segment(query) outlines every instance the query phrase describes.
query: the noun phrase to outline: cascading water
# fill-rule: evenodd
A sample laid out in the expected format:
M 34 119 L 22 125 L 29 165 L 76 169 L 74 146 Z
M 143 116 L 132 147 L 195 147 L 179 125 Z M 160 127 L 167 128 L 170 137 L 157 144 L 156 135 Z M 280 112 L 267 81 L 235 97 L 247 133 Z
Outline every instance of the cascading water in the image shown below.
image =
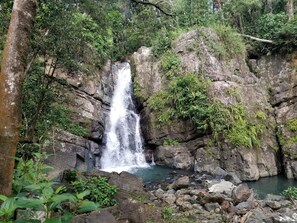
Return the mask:
M 140 118 L 136 113 L 132 98 L 132 86 L 130 66 L 128 63 L 121 63 L 115 75 L 115 87 L 111 105 L 111 111 L 110 111 L 106 137 L 106 147 L 104 150 L 100 161 L 102 169 L 109 172 L 114 171 L 119 172 L 124 171 L 128 171 L 136 167 L 149 167 L 145 160 L 145 156 L 144 156 L 141 136 L 140 131 Z

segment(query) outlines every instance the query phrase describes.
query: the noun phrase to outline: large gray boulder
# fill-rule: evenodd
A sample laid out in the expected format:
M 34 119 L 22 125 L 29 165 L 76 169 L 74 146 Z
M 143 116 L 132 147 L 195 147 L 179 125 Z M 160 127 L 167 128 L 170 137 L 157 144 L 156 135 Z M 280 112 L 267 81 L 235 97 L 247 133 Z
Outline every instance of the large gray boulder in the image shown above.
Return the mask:
M 232 192 L 232 197 L 235 204 L 238 204 L 242 202 L 247 201 L 250 196 L 251 196 L 252 192 L 249 188 L 247 184 L 246 183 L 242 183 L 244 184 L 241 184 L 235 188 L 234 189 Z
M 156 160 L 160 165 L 164 165 L 179 169 L 191 169 L 192 167 L 194 158 L 186 147 L 181 145 L 170 145 L 166 146 L 159 146 L 157 150 L 156 151 L 157 160 Z
M 117 223 L 117 222 L 114 216 L 108 211 L 104 209 L 100 211 L 92 212 L 91 214 L 87 214 L 79 215 L 73 218 L 71 222 L 72 223 Z

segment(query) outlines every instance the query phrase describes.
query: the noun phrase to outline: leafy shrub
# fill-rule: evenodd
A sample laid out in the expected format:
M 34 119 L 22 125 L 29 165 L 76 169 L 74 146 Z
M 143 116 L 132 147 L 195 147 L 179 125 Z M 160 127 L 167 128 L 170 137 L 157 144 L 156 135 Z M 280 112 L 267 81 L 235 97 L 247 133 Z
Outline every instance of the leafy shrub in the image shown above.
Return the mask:
M 73 188 L 76 193 L 80 193 L 84 191 L 89 190 L 90 194 L 87 195 L 86 198 L 99 204 L 100 207 L 103 207 L 112 206 L 116 204 L 115 196 L 117 191 L 117 188 L 107 183 L 107 179 L 103 177 L 99 177 L 93 176 L 94 177 L 85 178 L 87 179 L 78 178 L 70 184 L 74 187 Z
M 257 112 L 254 114 L 248 114 L 243 105 L 239 104 L 227 106 L 224 106 L 221 102 L 212 100 L 208 96 L 207 92 L 210 81 L 198 77 L 192 74 L 188 74 L 184 76 L 175 78 L 170 83 L 168 90 L 164 90 L 156 93 L 149 98 L 148 103 L 149 107 L 155 110 L 160 125 L 167 123 L 174 119 L 190 119 L 199 130 L 208 131 L 212 132 L 215 142 L 219 144 L 220 136 L 224 136 L 230 143 L 237 147 L 257 147 L 260 143 L 260 137 L 265 128 L 264 122 L 266 118 L 266 114 L 262 112 Z
M 215 31 L 219 37 L 219 41 L 211 44 L 211 46 L 218 55 L 223 59 L 230 59 L 235 56 L 238 55 L 243 55 L 245 52 L 245 45 L 242 38 L 241 37 L 236 31 L 229 26 L 221 25 L 213 25 L 212 27 Z
M 288 19 L 287 15 L 284 13 L 272 14 L 274 13 L 269 13 L 262 15 L 257 22 L 257 26 L 256 26 L 259 38 L 260 37 L 266 39 L 272 39 L 275 35 L 275 34 L 279 32 L 283 25 L 285 24 Z
M 15 171 L 13 183 L 13 187 L 15 195 L 11 197 L 7 197 L 3 195 L 0 195 L 0 201 L 4 202 L 0 206 L 0 221 L 3 220 L 11 222 L 16 210 L 19 209 L 20 214 L 18 222 L 33 222 L 37 211 L 41 211 L 45 213 L 46 218 L 45 222 L 70 222 L 73 214 L 82 213 L 93 211 L 99 209 L 99 204 L 83 199 L 91 193 L 88 189 L 80 193 L 73 194 L 69 193 L 65 193 L 66 187 L 62 186 L 57 187 L 55 182 L 49 180 L 46 174 L 47 170 L 52 168 L 42 163 L 43 160 L 47 157 L 46 154 L 35 153 L 33 159 L 29 160 L 18 159 L 18 164 Z M 54 218 L 50 217 L 54 214 L 61 216 L 58 218 Z M 34 222 L 40 223 L 42 221 L 36 220 Z
M 85 191 L 79 194 L 74 195 L 69 193 L 62 193 L 65 188 L 63 186 L 53 189 L 54 182 L 45 182 L 47 183 L 42 183 L 26 186 L 21 194 L 10 198 L 9 198 L 0 194 L 0 198 L 3 202 L 0 207 L 0 220 L 2 219 L 7 221 L 12 219 L 17 209 L 24 209 L 24 211 L 19 211 L 20 214 L 18 222 L 31 222 L 30 220 L 36 219 L 36 211 L 41 211 L 45 213 L 46 222 L 70 222 L 70 221 L 74 214 L 79 213 L 84 213 L 96 210 L 99 208 L 98 204 L 84 199 L 84 197 L 90 193 L 90 191 Z M 60 218 L 52 218 L 51 216 L 54 212 L 62 214 Z M 69 202 L 72 204 L 68 209 L 62 206 L 65 202 Z M 36 220 L 33 222 L 39 223 L 43 222 L 40 220 Z M 66 221 L 61 221 L 61 219 L 65 220 Z
M 163 146 L 170 145 L 178 145 L 179 143 L 177 140 L 173 139 L 167 139 L 163 141 Z
M 295 17 L 295 18 L 287 22 L 280 30 L 276 35 L 274 39 L 275 39 L 276 45 L 275 52 L 279 52 L 278 51 L 286 53 L 290 53 L 294 52 L 297 46 L 297 17 Z
M 176 54 L 174 52 L 170 51 L 166 51 L 162 56 L 161 61 L 161 65 L 162 71 L 164 71 L 166 76 L 170 79 L 176 76 L 180 68 L 181 64 L 180 60 Z
M 55 104 L 54 103 L 49 119 L 47 120 L 50 126 L 51 123 L 53 127 L 54 126 L 65 130 L 70 132 L 71 133 L 80 136 L 86 136 L 88 135 L 88 131 L 83 127 L 76 123 L 75 123 L 71 120 L 71 116 L 70 111 L 67 107 L 61 105 Z
M 174 212 L 174 210 L 172 208 L 168 207 L 164 207 L 162 211 L 162 217 L 164 220 L 168 220 L 169 219 L 173 216 Z
M 192 74 L 189 74 L 182 77 L 178 77 L 172 80 L 167 91 L 161 91 L 155 94 L 151 97 L 148 102 L 150 107 L 157 112 L 158 120 L 161 124 L 163 124 L 174 118 L 186 119 L 188 118 L 192 120 L 195 125 L 199 128 L 207 128 L 207 124 L 210 110 L 209 111 L 210 104 L 207 98 L 207 90 L 208 82 L 203 80 Z
M 20 192 L 27 186 L 35 184 L 44 183 L 49 181 L 47 177 L 47 172 L 53 168 L 43 163 L 44 159 L 48 157 L 45 153 L 34 153 L 32 159 L 26 160 L 25 160 L 21 158 L 16 160 L 18 161 L 14 174 L 13 185 L 13 189 L 15 193 L 19 193 Z
M 288 149 L 292 149 L 294 144 L 297 143 L 297 135 L 292 133 L 295 133 L 297 130 L 297 119 L 295 118 L 291 119 L 290 119 L 285 123 L 285 127 L 293 134 L 285 135 L 287 136 L 283 135 L 279 132 L 279 136 L 278 136 L 280 140 L 280 143 Z
M 279 13 L 275 14 L 271 13 L 268 13 L 263 15 L 257 20 L 256 31 L 256 35 L 260 37 L 261 38 L 271 40 L 275 40 L 276 36 L 280 31 L 284 25 L 287 21 L 287 15 L 284 13 Z M 274 50 L 275 46 L 276 45 L 253 41 L 252 43 L 255 47 L 256 51 L 257 51 L 261 54 L 266 54 L 270 51 Z
M 282 192 L 282 196 L 283 195 L 291 199 L 297 199 L 297 187 L 288 187 L 287 189 Z
M 228 118 L 229 125 L 229 129 L 225 131 L 225 135 L 229 142 L 230 142 L 237 147 L 242 147 L 240 146 L 248 147 L 253 148 L 251 147 L 256 147 L 260 145 L 260 137 L 263 132 L 265 127 L 263 123 L 264 120 L 262 119 L 257 120 L 256 117 L 256 114 L 247 114 L 244 107 L 241 105 L 233 105 L 228 107 L 229 113 L 229 120 Z M 264 118 L 265 113 L 261 112 L 262 113 L 257 113 L 261 115 L 261 118 Z M 249 120 L 256 120 L 254 124 Z
M 65 96 L 61 87 L 62 85 L 57 84 L 51 79 L 43 73 L 42 64 L 36 62 L 33 66 L 30 75 L 26 75 L 23 85 L 22 92 L 22 113 L 23 115 L 22 124 L 20 132 L 22 138 L 31 141 L 40 143 L 41 139 L 46 139 L 48 134 L 54 127 L 66 130 L 74 134 L 82 136 L 86 136 L 88 132 L 78 124 L 73 122 L 71 119 L 71 111 L 62 103 L 66 104 Z
M 72 182 L 78 179 L 78 171 L 75 169 L 71 169 L 69 170 L 65 170 L 63 173 L 63 179 L 67 181 L 68 182 Z
M 290 119 L 286 122 L 285 126 L 291 131 L 293 132 L 297 131 L 297 119 L 293 118 L 295 119 Z
M 153 43 L 153 47 L 152 51 L 153 55 L 157 58 L 165 52 L 171 48 L 172 37 L 170 32 L 165 29 L 163 29 L 159 32 L 158 32 L 157 36 L 154 40 Z

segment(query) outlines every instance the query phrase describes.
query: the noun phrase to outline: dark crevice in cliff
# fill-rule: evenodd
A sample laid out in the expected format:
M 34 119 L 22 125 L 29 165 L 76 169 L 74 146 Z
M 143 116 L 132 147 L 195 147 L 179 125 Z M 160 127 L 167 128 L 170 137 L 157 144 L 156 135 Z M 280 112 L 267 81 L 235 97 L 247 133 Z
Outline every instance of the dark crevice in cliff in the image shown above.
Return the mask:
M 293 100 L 297 100 L 297 97 L 295 96 L 291 96 L 293 97 L 283 98 L 283 100 L 276 103 L 273 103 L 269 101 L 269 102 L 273 108 L 277 107 L 281 107 L 282 105 L 282 104 L 286 103 L 293 104 L 296 102 Z M 297 87 L 297 86 L 294 86 L 293 89 L 296 87 Z
M 278 127 L 276 127 L 275 130 L 275 136 L 278 148 L 276 155 L 277 158 L 279 163 L 279 168 L 280 172 L 278 173 L 282 174 L 285 174 L 285 170 L 284 159 L 283 155 L 282 146 L 280 142 L 279 133 Z

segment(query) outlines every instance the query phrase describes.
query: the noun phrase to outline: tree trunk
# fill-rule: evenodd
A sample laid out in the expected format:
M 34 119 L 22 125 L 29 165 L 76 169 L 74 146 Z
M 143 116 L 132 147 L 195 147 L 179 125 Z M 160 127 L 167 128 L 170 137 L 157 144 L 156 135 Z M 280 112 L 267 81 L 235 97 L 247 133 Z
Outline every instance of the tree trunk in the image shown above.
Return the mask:
M 293 19 L 294 17 L 294 0 L 287 0 L 287 7 L 286 5 L 287 9 L 287 13 L 288 15 L 289 21 Z
M 0 194 L 10 195 L 12 191 L 12 184 L 14 165 L 14 159 L 19 138 L 20 114 L 20 98 L 22 81 L 26 65 L 26 58 L 29 50 L 30 36 L 32 30 L 35 17 L 37 4 L 36 0 L 14 0 L 11 19 L 5 46 L 3 53 L 3 57 L 1 66 L 0 83 Z

